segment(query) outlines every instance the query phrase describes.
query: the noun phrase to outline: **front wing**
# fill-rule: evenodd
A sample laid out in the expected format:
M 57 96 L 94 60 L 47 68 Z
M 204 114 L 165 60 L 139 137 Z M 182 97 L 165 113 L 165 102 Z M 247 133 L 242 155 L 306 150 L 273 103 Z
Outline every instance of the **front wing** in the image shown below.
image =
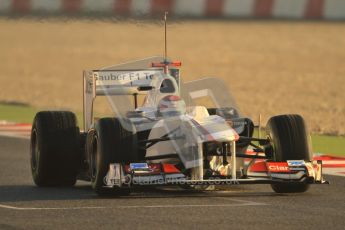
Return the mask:
M 323 184 L 329 183 L 323 179 L 322 172 L 322 161 L 307 162 L 299 160 L 299 161 L 276 162 L 260 161 L 247 166 L 246 170 L 241 170 L 239 177 L 232 179 L 231 176 L 223 175 L 213 175 L 200 180 L 194 180 L 188 177 L 172 164 L 156 164 L 140 163 L 122 164 L 118 163 L 110 164 L 108 172 L 104 180 L 105 187 L 128 187 L 154 185 L 225 185 L 248 184 L 269 184 L 286 183 Z

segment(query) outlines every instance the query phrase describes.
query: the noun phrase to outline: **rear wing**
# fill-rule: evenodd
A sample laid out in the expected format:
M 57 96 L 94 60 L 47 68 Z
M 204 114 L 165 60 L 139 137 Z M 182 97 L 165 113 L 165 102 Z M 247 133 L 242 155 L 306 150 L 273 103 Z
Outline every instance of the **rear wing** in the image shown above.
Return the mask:
M 163 73 L 163 68 L 148 68 L 150 69 L 112 70 L 101 70 L 83 71 L 83 114 L 84 112 L 83 120 L 84 130 L 87 131 L 91 126 L 93 119 L 93 105 L 94 101 L 97 96 L 112 95 L 133 95 L 146 94 L 150 88 L 155 75 Z M 170 68 L 169 71 L 170 75 L 175 78 L 176 82 L 180 87 L 180 73 L 178 68 Z
M 161 73 L 161 69 L 152 69 L 148 70 L 130 70 L 132 71 L 124 70 L 117 70 L 105 71 L 101 70 L 93 71 L 93 76 L 95 84 L 95 89 L 94 93 L 97 95 L 131 95 L 136 93 L 140 93 L 139 87 L 147 87 L 151 86 L 151 83 L 153 79 L 154 75 Z

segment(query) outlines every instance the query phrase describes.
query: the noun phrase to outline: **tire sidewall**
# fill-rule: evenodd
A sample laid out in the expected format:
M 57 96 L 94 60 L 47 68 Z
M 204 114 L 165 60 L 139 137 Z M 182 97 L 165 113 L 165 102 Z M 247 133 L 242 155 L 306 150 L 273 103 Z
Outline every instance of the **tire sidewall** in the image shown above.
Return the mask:
M 79 128 L 76 123 L 76 118 L 73 113 L 66 111 L 43 111 L 37 113 L 34 119 L 31 132 L 30 147 L 30 165 L 33 179 L 36 185 L 41 186 L 71 186 L 75 184 L 78 171 L 81 164 L 81 154 L 79 142 Z M 36 165 L 34 159 L 35 157 Z
M 135 159 L 138 154 L 137 149 L 137 138 L 135 130 L 132 132 L 123 128 L 119 120 L 115 118 L 102 118 L 96 123 L 94 128 L 88 132 L 87 143 L 88 154 L 90 165 L 90 174 L 92 187 L 97 194 L 108 194 L 109 190 L 108 188 L 104 188 L 105 185 L 104 180 L 108 172 L 110 163 L 126 163 L 135 162 Z M 96 165 L 95 173 L 93 175 L 93 165 Z M 96 164 L 95 164 L 94 160 L 96 156 Z M 96 150 L 93 148 L 97 146 Z

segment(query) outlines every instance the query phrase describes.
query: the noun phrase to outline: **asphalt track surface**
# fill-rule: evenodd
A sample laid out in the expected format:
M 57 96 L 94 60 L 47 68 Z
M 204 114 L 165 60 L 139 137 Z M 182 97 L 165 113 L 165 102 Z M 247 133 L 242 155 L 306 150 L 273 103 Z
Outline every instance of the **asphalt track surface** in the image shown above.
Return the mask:
M 224 191 L 196 192 L 172 189 L 162 189 L 138 190 L 128 197 L 113 197 L 101 198 L 95 195 L 87 183 L 79 182 L 72 188 L 41 188 L 35 187 L 32 181 L 29 165 L 29 140 L 23 139 L 0 137 L 0 230 L 25 229 L 252 229 L 345 229 L 345 177 L 327 176 L 332 185 L 313 185 L 307 193 L 299 194 L 280 195 L 273 193 L 269 185 L 236 185 Z

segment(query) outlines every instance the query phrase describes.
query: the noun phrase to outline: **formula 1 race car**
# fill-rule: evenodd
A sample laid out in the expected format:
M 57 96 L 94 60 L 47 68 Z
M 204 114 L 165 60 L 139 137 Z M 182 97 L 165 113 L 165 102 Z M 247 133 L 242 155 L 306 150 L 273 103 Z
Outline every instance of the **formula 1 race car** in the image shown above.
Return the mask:
M 39 186 L 73 186 L 77 179 L 90 181 L 94 190 L 99 194 L 128 194 L 132 187 L 146 185 L 178 185 L 185 188 L 204 189 L 213 185 L 270 183 L 274 191 L 280 193 L 305 192 L 312 183 L 326 183 L 322 176 L 322 161 L 312 161 L 309 135 L 303 118 L 299 115 L 281 115 L 270 118 L 266 126 L 267 133 L 263 138 L 254 136 L 255 125 L 249 118 L 243 117 L 225 83 L 218 78 L 209 78 L 188 82 L 182 82 L 179 69 L 181 62 L 173 62 L 161 57 L 155 57 L 125 64 L 91 71 L 84 71 L 83 77 L 84 121 L 84 129 L 81 133 L 77 124 L 76 117 L 73 113 L 64 111 L 45 111 L 37 113 L 34 119 L 31 136 L 31 166 L 34 183 Z M 98 119 L 94 117 L 93 110 L 95 99 L 101 96 L 106 96 L 113 112 L 112 116 Z
M 281 115 L 270 118 L 266 126 L 266 137 L 254 137 L 255 126 L 252 120 L 242 115 L 224 82 L 216 78 L 206 78 L 189 82 L 183 82 L 180 76 L 180 62 L 174 62 L 167 59 L 167 51 L 165 42 L 165 57 L 155 57 L 91 71 L 83 71 L 83 120 L 84 130 L 80 133 L 75 114 L 65 111 L 44 111 L 37 113 L 34 119 L 31 134 L 31 169 L 34 182 L 39 186 L 73 186 L 77 179 L 91 182 L 92 188 L 99 194 L 129 194 L 131 188 L 138 186 L 176 185 L 191 189 L 207 189 L 215 185 L 248 184 L 271 184 L 274 191 L 280 193 L 305 192 L 312 183 L 327 183 L 322 176 L 322 161 L 312 161 L 310 138 L 303 118 L 299 115 Z M 111 116 L 98 119 L 94 115 L 95 99 L 105 95 L 111 107 Z M 166 13 L 165 15 L 165 40 L 166 42 Z

